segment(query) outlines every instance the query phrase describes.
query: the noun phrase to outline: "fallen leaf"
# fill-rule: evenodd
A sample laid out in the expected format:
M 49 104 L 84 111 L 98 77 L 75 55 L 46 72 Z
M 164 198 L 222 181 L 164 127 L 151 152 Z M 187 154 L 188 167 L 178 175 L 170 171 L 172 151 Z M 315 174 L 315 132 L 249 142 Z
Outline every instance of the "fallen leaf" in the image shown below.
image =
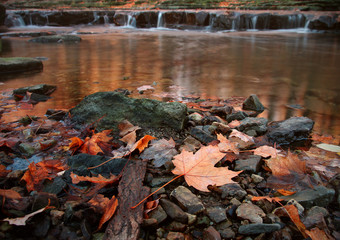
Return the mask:
M 103 131 L 93 135 L 91 138 L 87 137 L 84 142 L 80 149 L 80 152 L 89 154 L 93 155 L 97 155 L 99 153 L 104 153 L 103 150 L 103 149 L 98 145 L 107 143 L 112 140 L 112 137 L 107 136 L 113 131 L 111 130 L 105 130 Z
M 26 182 L 26 187 L 28 192 L 30 192 L 34 190 L 39 191 L 41 190 L 42 186 L 42 180 L 46 179 L 50 179 L 48 170 L 42 166 L 42 167 L 32 162 L 28 167 L 28 169 L 25 173 L 21 180 L 27 181 Z
M 138 91 L 155 90 L 155 88 L 150 85 L 144 85 L 142 86 L 137 88 Z
M 7 148 L 11 149 L 20 141 L 18 140 L 20 139 L 11 137 L 9 138 L 4 138 L 0 137 L 0 147 L 7 147 Z
M 133 148 L 132 147 L 136 141 L 136 131 L 131 131 L 133 132 L 130 132 L 120 139 L 121 141 L 126 143 L 128 145 L 125 147 L 129 148 Z
M 29 218 L 42 212 L 49 208 L 49 205 L 45 207 L 38 210 L 23 217 L 15 218 L 11 218 L 13 219 L 9 218 L 4 219 L 1 221 L 8 221 L 9 223 L 10 224 L 18 226 L 25 226 L 26 224 L 26 222 Z
M 290 191 L 282 189 L 278 189 L 277 192 L 281 193 L 280 194 L 284 196 L 288 196 L 292 195 L 296 193 L 296 191 Z
M 129 120 L 126 120 L 122 121 L 122 122 L 118 124 L 118 128 L 120 131 L 119 136 L 122 137 L 132 132 L 136 132 L 137 130 L 142 129 L 138 126 L 135 126 L 128 121 Z
M 66 150 L 72 150 L 73 154 L 75 152 L 83 145 L 84 141 L 77 137 L 73 137 L 73 138 L 68 139 L 72 141 L 71 142 Z
M 328 235 L 325 231 L 321 230 L 317 227 L 314 228 L 310 230 L 305 230 L 306 235 L 307 235 L 313 240 L 334 240 L 334 238 Z
M 105 198 L 103 194 L 96 194 L 93 198 L 88 201 L 89 205 L 90 204 L 97 209 L 98 212 L 103 213 L 105 213 L 104 212 L 106 208 L 109 203 L 110 199 L 106 197 Z
M 320 148 L 327 151 L 333 152 L 340 153 L 340 146 L 335 145 L 331 144 L 320 143 L 322 144 L 317 144 L 316 147 Z
M 100 183 L 111 184 L 117 181 L 118 179 L 115 175 L 111 175 L 110 179 L 109 177 L 108 179 L 99 174 L 97 177 L 81 176 L 77 175 L 72 172 L 71 172 L 70 176 L 73 184 L 77 184 L 82 181 L 88 181 L 94 183 Z
M 10 190 L 4 189 L 0 189 L 0 196 L 2 196 L 6 198 L 15 199 L 20 199 L 22 198 L 20 194 L 17 192 L 13 190 L 9 189 Z
M 235 128 L 238 127 L 241 123 L 241 122 L 237 120 L 234 120 L 229 123 L 228 122 L 228 126 L 231 128 Z
M 157 199 L 155 200 L 146 202 L 145 204 L 144 213 L 144 217 L 145 219 L 149 219 L 148 213 L 153 210 L 157 208 L 159 204 L 159 199 Z
M 107 207 L 106 205 L 105 211 L 101 219 L 100 220 L 99 225 L 97 229 L 97 231 L 100 230 L 104 223 L 111 219 L 111 218 L 115 212 L 118 205 L 118 201 L 115 196 L 112 196 L 111 200 L 109 201 Z
M 155 141 L 151 142 L 151 146 L 143 152 L 140 156 L 143 159 L 154 159 L 153 164 L 155 167 L 159 167 L 163 165 L 167 162 L 171 160 L 176 154 L 178 154 L 177 150 L 175 148 L 175 141 L 171 138 L 170 140 L 162 139 Z
M 270 157 L 274 158 L 277 157 L 277 156 L 280 151 L 275 148 L 265 145 L 266 146 L 261 146 L 255 149 L 254 151 L 254 155 L 258 155 L 263 157 L 266 158 Z
M 229 136 L 229 140 L 235 142 L 237 142 L 239 144 L 239 148 L 242 149 L 249 148 L 251 146 L 255 144 L 253 137 L 249 136 L 246 134 L 239 131 L 235 129 L 234 128 Z
M 123 146 L 116 150 L 113 150 L 112 153 L 114 156 L 114 158 L 118 158 L 126 156 L 131 153 L 135 150 L 138 149 L 140 153 L 148 146 L 149 141 L 150 141 L 157 138 L 155 138 L 149 135 L 146 135 L 138 141 L 132 145 L 130 141 L 128 139 L 128 145 L 124 147 Z M 128 135 L 130 135 L 129 133 Z
M 149 140 L 150 141 L 157 138 L 154 137 L 149 135 L 145 135 L 145 136 L 136 142 L 134 146 L 132 147 L 131 152 L 132 152 L 136 149 L 138 149 L 140 153 L 147 147 L 148 147 Z
M 251 200 L 253 201 L 257 201 L 265 199 L 266 200 L 270 202 L 279 202 L 284 200 L 282 199 L 277 197 L 261 196 L 253 196 Z
M 217 134 L 217 139 L 221 142 L 218 145 L 219 150 L 224 153 L 227 152 L 231 151 L 236 154 L 239 154 L 239 150 L 237 146 L 238 144 L 229 140 L 221 134 Z
M 179 154 L 174 157 L 173 164 L 175 165 L 175 169 L 171 172 L 176 175 L 183 175 L 188 185 L 192 186 L 201 191 L 209 192 L 207 185 L 213 185 L 220 186 L 229 183 L 233 183 L 235 182 L 231 179 L 237 175 L 242 171 L 238 172 L 231 171 L 226 167 L 215 168 L 214 165 L 223 158 L 225 154 L 221 153 L 217 147 L 213 146 L 207 146 L 203 147 L 194 154 L 185 150 L 184 150 Z
M 11 170 L 6 170 L 6 166 L 2 165 L 0 165 L 0 177 L 6 177 L 9 172 L 11 172 Z

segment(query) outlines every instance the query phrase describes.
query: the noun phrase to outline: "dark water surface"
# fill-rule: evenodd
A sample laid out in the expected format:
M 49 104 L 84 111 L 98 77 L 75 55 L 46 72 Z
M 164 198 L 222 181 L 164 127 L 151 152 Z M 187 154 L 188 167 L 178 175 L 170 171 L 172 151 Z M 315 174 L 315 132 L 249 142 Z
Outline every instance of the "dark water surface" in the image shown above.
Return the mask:
M 264 105 L 269 108 L 261 115 L 272 120 L 282 120 L 292 116 L 306 116 L 312 118 L 316 123 L 315 129 L 321 133 L 340 134 L 340 36 L 332 34 L 293 32 L 236 32 L 214 33 L 179 31 L 122 29 L 112 28 L 98 28 L 94 29 L 78 29 L 78 32 L 94 31 L 100 34 L 81 34 L 82 42 L 74 44 L 41 44 L 28 42 L 28 38 L 3 38 L 1 57 L 44 57 L 44 69 L 42 73 L 0 76 L 0 90 L 15 88 L 43 83 L 58 85 L 58 90 L 52 94 L 52 99 L 45 103 L 40 103 L 34 107 L 35 113 L 44 114 L 47 108 L 69 108 L 75 106 L 85 96 L 98 91 L 110 91 L 119 88 L 134 90 L 141 86 L 156 83 L 154 94 L 171 93 L 177 96 L 196 94 L 203 98 L 214 97 L 227 98 L 233 96 L 248 96 L 253 93 L 257 94 Z M 64 31 L 74 31 L 74 29 L 64 29 Z M 149 95 L 157 99 L 159 96 Z

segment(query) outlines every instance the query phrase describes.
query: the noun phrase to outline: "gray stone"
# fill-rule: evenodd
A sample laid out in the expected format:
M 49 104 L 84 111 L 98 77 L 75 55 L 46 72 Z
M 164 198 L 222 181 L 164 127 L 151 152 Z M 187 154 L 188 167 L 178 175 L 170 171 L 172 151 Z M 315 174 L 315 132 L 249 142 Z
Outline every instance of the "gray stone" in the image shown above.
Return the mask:
M 246 133 L 250 131 L 255 131 L 257 136 L 264 135 L 267 130 L 267 126 L 268 120 L 265 118 L 259 118 L 251 117 L 247 117 L 241 121 L 241 123 L 237 128 L 238 130 Z
M 226 211 L 223 207 L 217 206 L 215 207 L 208 207 L 206 210 L 207 214 L 211 220 L 215 222 L 215 223 L 219 223 L 223 221 L 227 220 Z
M 255 155 L 250 155 L 247 159 L 243 159 L 235 161 L 235 166 L 234 170 L 237 171 L 246 171 L 250 173 L 256 173 L 260 171 L 261 167 L 261 156 Z
M 91 167 L 97 166 L 98 165 L 109 159 L 108 157 L 96 155 L 85 154 L 81 153 L 81 154 L 74 155 L 67 159 L 67 163 L 70 168 L 71 171 L 76 170 L 83 166 L 86 168 Z M 90 170 L 91 172 L 92 173 L 96 175 L 100 174 L 104 176 L 108 176 L 111 174 L 117 175 L 121 172 L 125 165 L 127 161 L 127 159 L 118 158 L 112 160 L 101 166 Z
M 73 122 L 79 124 L 89 124 L 98 121 L 97 128 L 98 130 L 109 129 L 113 129 L 117 131 L 117 125 L 124 120 L 129 120 L 132 124 L 137 125 L 142 128 L 161 129 L 172 129 L 176 131 L 179 131 L 183 129 L 185 121 L 187 109 L 186 105 L 176 102 L 165 103 L 156 100 L 146 99 L 135 99 L 127 97 L 118 92 L 98 92 L 84 98 L 76 107 L 70 110 Z
M 203 235 L 203 239 L 208 240 L 221 240 L 221 236 L 219 232 L 212 226 L 209 226 L 208 228 L 204 230 Z
M 166 213 L 160 205 L 158 205 L 158 207 L 150 212 L 148 214 L 150 218 L 153 218 L 157 220 L 158 224 L 162 223 L 167 217 L 167 214 Z
M 226 118 L 227 122 L 230 122 L 234 120 L 242 120 L 248 117 L 248 114 L 242 111 L 237 111 L 239 112 L 235 112 L 228 115 L 227 116 Z
M 308 189 L 301 191 L 289 196 L 283 196 L 279 198 L 281 198 L 288 201 L 292 199 L 294 199 L 300 203 L 305 209 L 308 209 L 314 206 L 327 207 L 333 200 L 335 195 L 335 191 L 334 189 L 330 189 L 320 185 L 315 187 L 313 188 L 315 189 Z
M 54 194 L 56 194 L 56 195 L 62 192 L 64 188 L 66 188 L 67 185 L 65 181 L 60 177 L 55 177 L 52 182 L 48 182 L 44 184 L 44 186 L 43 191 L 46 192 Z
M 187 225 L 180 222 L 174 221 L 172 222 L 166 226 L 166 229 L 171 231 L 180 232 L 184 232 L 187 227 Z
M 196 123 L 196 124 L 200 124 L 200 123 L 203 118 L 204 117 L 200 114 L 196 112 L 194 113 L 193 113 L 188 116 L 189 120 L 190 120 Z
M 182 151 L 184 148 L 187 151 L 194 152 L 200 148 L 201 147 L 201 143 L 196 139 L 191 136 L 188 136 L 183 142 L 183 144 L 181 145 L 179 150 Z
M 246 110 L 250 110 L 260 112 L 264 111 L 265 108 L 264 107 L 257 96 L 255 94 L 251 94 L 243 103 L 243 109 Z
M 219 230 L 219 232 L 220 234 L 223 239 L 234 239 L 236 235 L 234 231 L 233 232 L 232 228 L 224 228 L 226 229 Z
M 329 212 L 325 208 L 317 206 L 315 206 L 313 207 L 307 211 L 306 215 L 302 220 L 302 221 L 308 230 L 316 226 L 320 226 L 324 225 L 325 221 L 324 218 L 328 217 L 329 216 Z
M 32 71 L 40 71 L 43 69 L 43 65 L 41 61 L 34 58 L 24 57 L 13 57 L 9 58 L 0 58 L 0 74 L 11 73 L 27 72 Z
M 43 84 L 39 84 L 37 85 L 26 87 L 20 88 L 13 90 L 13 94 L 19 95 L 23 95 L 27 93 L 28 92 L 37 94 L 42 95 L 49 95 L 56 90 L 57 87 L 53 85 Z
M 29 40 L 29 42 L 42 43 L 54 43 L 71 42 L 75 43 L 81 41 L 81 38 L 77 36 L 73 35 L 51 35 L 47 36 L 42 36 Z
M 170 217 L 176 221 L 183 223 L 188 223 L 188 215 L 178 206 L 174 203 L 166 199 L 160 199 L 160 203 L 163 208 L 169 217 Z
M 144 217 L 142 224 L 143 227 L 148 228 L 156 228 L 158 225 L 158 223 L 156 219 L 152 218 L 145 219 Z
M 154 177 L 151 182 L 150 185 L 152 187 L 160 187 L 173 179 L 173 177 Z
M 201 143 L 206 144 L 207 144 L 217 139 L 209 132 L 204 130 L 202 126 L 198 126 L 193 128 L 190 131 L 191 136 L 195 138 L 201 142 Z
M 287 145 L 292 143 L 296 141 L 305 140 L 308 138 L 313 128 L 314 122 L 310 119 L 306 117 L 293 117 L 284 121 L 271 124 L 266 135 L 267 135 L 269 141 L 281 145 Z
M 220 187 L 221 191 L 222 189 L 222 194 L 221 196 L 223 199 L 227 197 L 234 197 L 239 200 L 242 200 L 247 194 L 247 192 L 237 183 L 232 183 L 230 184 L 226 184 Z
M 175 199 L 180 205 L 180 207 L 186 211 L 191 214 L 197 214 L 205 210 L 205 207 L 195 194 L 193 194 L 190 190 L 183 186 L 179 186 L 171 192 L 171 197 Z
M 252 174 L 251 177 L 253 183 L 257 184 L 263 181 L 264 179 L 262 176 L 254 174 Z
M 37 151 L 39 150 L 37 149 L 36 149 L 34 144 L 30 143 L 20 143 L 18 147 L 21 153 L 26 156 L 31 156 Z
M 274 223 L 275 224 L 270 224 L 256 223 L 258 224 L 253 224 L 241 225 L 238 230 L 238 231 L 240 234 L 249 235 L 272 232 L 280 230 L 281 228 L 280 224 Z
M 262 209 L 255 205 L 250 203 L 243 203 L 236 209 L 236 213 L 239 218 L 248 220 L 253 223 L 263 223 L 263 221 L 262 217 L 265 217 L 266 215 Z
M 172 232 L 170 231 L 167 236 L 166 239 L 167 240 L 185 240 L 185 237 L 183 233 L 177 232 Z

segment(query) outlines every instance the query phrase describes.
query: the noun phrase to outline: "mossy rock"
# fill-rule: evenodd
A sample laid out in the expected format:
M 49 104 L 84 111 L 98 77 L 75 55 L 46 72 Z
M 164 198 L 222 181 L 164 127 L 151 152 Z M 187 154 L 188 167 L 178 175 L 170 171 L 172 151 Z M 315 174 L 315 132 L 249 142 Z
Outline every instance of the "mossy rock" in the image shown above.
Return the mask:
M 36 71 L 40 71 L 43 69 L 43 65 L 41 61 L 34 58 L 22 57 L 14 57 L 10 58 L 0 58 L 0 73 L 16 73 L 23 72 Z
M 49 36 L 42 36 L 29 40 L 30 42 L 45 43 L 61 43 L 65 42 L 72 43 L 76 43 L 81 41 L 81 38 L 77 36 L 73 35 L 51 35 Z

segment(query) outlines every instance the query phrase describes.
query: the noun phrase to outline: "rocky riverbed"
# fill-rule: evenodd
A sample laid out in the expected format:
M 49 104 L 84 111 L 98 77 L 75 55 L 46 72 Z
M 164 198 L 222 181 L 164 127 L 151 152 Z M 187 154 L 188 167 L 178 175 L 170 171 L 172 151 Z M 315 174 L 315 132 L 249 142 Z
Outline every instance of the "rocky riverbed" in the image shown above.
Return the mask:
M 2 123 L 0 135 L 1 150 L 0 193 L 2 197 L 1 229 L 0 236 L 5 239 L 211 239 L 302 239 L 309 236 L 313 239 L 339 239 L 339 220 L 339 156 L 336 152 L 340 140 L 312 133 L 313 121 L 305 117 L 294 117 L 281 122 L 272 122 L 256 116 L 265 109 L 255 94 L 248 97 L 212 100 L 187 97 L 183 102 L 162 102 L 154 100 L 130 98 L 128 90 L 119 89 L 113 92 L 96 93 L 87 97 L 76 107 L 67 111 L 49 110 L 45 116 L 27 116 L 19 121 Z M 46 85 L 39 85 L 2 93 L 1 114 L 32 107 L 53 94 L 55 87 Z M 196 172 L 200 181 L 191 181 L 188 171 L 181 175 L 178 171 L 178 162 L 185 163 L 193 160 L 199 163 L 216 159 Z M 216 170 L 226 175 L 221 181 L 207 180 Z M 155 190 L 159 190 L 135 208 L 143 198 Z

